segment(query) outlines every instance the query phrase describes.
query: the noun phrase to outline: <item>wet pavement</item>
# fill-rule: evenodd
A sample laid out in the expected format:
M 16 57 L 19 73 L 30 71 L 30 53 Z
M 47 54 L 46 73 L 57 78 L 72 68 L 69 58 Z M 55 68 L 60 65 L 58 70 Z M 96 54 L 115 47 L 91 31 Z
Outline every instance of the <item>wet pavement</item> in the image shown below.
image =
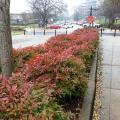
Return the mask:
M 17 48 L 22 48 L 30 46 L 35 46 L 40 44 L 44 44 L 51 36 L 52 38 L 52 35 L 45 35 L 47 36 L 41 35 L 34 35 L 36 36 L 32 35 L 17 35 L 12 37 L 13 47 L 14 48 L 19 49 Z
M 55 30 L 53 29 L 47 29 L 45 32 L 45 36 L 44 33 L 44 29 L 35 29 L 35 36 L 34 33 L 34 29 L 27 29 L 26 34 L 27 35 L 18 35 L 12 36 L 13 48 L 23 48 L 29 46 L 35 46 L 39 44 L 43 44 L 51 37 L 55 36 Z M 66 29 L 57 29 L 56 31 L 56 35 L 62 34 L 66 34 Z M 75 27 L 73 28 L 67 29 L 67 34 L 69 34 L 73 32 L 75 30 L 79 28 L 82 28 L 80 27 Z
M 117 35 L 115 38 L 113 35 L 113 31 L 107 30 L 108 31 L 104 31 L 103 37 L 101 37 L 101 41 L 103 50 L 103 54 L 102 69 L 102 99 L 101 116 L 101 120 L 120 120 L 120 35 Z M 119 30 L 117 34 L 120 34 Z M 107 34 L 107 35 L 105 34 L 106 32 Z M 109 32 L 109 36 L 108 34 Z

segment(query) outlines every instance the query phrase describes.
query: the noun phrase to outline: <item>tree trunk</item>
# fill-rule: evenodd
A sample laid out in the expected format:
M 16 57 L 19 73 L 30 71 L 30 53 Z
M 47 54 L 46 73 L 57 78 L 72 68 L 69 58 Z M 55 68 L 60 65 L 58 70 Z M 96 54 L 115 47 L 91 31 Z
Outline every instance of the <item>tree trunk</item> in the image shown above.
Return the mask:
M 0 54 L 1 70 L 3 75 L 7 77 L 8 77 L 12 74 L 13 68 L 12 50 L 12 40 L 11 36 L 10 21 L 10 0 L 0 0 Z

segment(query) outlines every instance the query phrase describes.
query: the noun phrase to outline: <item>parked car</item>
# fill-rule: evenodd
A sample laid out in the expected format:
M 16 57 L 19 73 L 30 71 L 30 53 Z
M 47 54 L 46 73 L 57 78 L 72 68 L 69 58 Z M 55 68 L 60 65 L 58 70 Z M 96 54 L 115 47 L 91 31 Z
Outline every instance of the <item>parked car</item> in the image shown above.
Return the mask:
M 63 27 L 59 25 L 52 25 L 47 28 L 54 29 L 59 29 Z
M 100 24 L 94 23 L 93 26 L 97 28 L 100 28 L 102 26 Z
M 64 28 L 73 28 L 75 26 L 72 24 L 65 24 L 61 27 Z
M 94 23 L 93 22 L 93 26 L 92 24 L 90 25 L 89 23 L 85 23 L 84 22 L 83 27 L 88 27 L 92 26 L 92 27 L 100 28 L 102 26 L 100 24 Z
M 88 23 L 84 23 L 82 26 L 85 28 L 90 26 L 90 24 Z

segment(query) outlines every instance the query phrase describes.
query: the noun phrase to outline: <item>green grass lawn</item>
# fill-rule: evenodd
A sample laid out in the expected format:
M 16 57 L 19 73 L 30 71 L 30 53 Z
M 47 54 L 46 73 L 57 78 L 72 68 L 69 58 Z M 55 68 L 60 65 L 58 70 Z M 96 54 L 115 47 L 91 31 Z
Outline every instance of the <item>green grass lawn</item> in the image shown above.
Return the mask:
M 28 24 L 26 25 L 11 25 L 12 30 L 13 29 L 18 29 L 16 28 L 21 29 L 23 29 L 31 27 L 34 28 L 34 27 L 37 28 L 40 26 L 37 24 Z
M 105 19 L 99 19 L 94 21 L 98 24 L 103 24 L 104 26 L 105 22 Z
M 13 31 L 11 32 L 12 36 L 17 35 L 23 35 L 24 33 L 24 31 Z
M 33 27 L 37 28 L 40 26 L 37 24 L 29 24 L 25 27 L 30 27 L 35 28 Z
M 37 28 L 39 26 L 36 24 L 30 24 L 26 25 L 11 25 L 11 29 L 12 33 L 11 31 L 13 37 L 13 35 L 23 35 L 24 33 L 25 28 L 35 28 L 33 27 Z
M 116 24 L 120 24 L 120 20 L 117 20 L 118 21 L 114 23 Z

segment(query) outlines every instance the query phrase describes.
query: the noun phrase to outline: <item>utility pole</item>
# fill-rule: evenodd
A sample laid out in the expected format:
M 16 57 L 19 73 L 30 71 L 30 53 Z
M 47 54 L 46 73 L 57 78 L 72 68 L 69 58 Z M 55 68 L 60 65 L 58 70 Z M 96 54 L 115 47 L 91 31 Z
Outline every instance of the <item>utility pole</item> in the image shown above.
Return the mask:
M 98 10 L 94 8 L 94 9 L 93 8 L 91 5 L 90 12 L 90 16 L 93 17 L 93 11 L 94 10 Z M 93 26 L 93 22 L 89 25 L 91 26 L 92 23 L 92 28 Z
M 97 11 L 96 10 L 98 9 L 92 7 L 91 5 L 90 12 L 90 16 L 93 16 L 93 10 Z
M 90 16 L 92 16 L 92 11 L 93 9 L 91 5 L 90 12 Z

